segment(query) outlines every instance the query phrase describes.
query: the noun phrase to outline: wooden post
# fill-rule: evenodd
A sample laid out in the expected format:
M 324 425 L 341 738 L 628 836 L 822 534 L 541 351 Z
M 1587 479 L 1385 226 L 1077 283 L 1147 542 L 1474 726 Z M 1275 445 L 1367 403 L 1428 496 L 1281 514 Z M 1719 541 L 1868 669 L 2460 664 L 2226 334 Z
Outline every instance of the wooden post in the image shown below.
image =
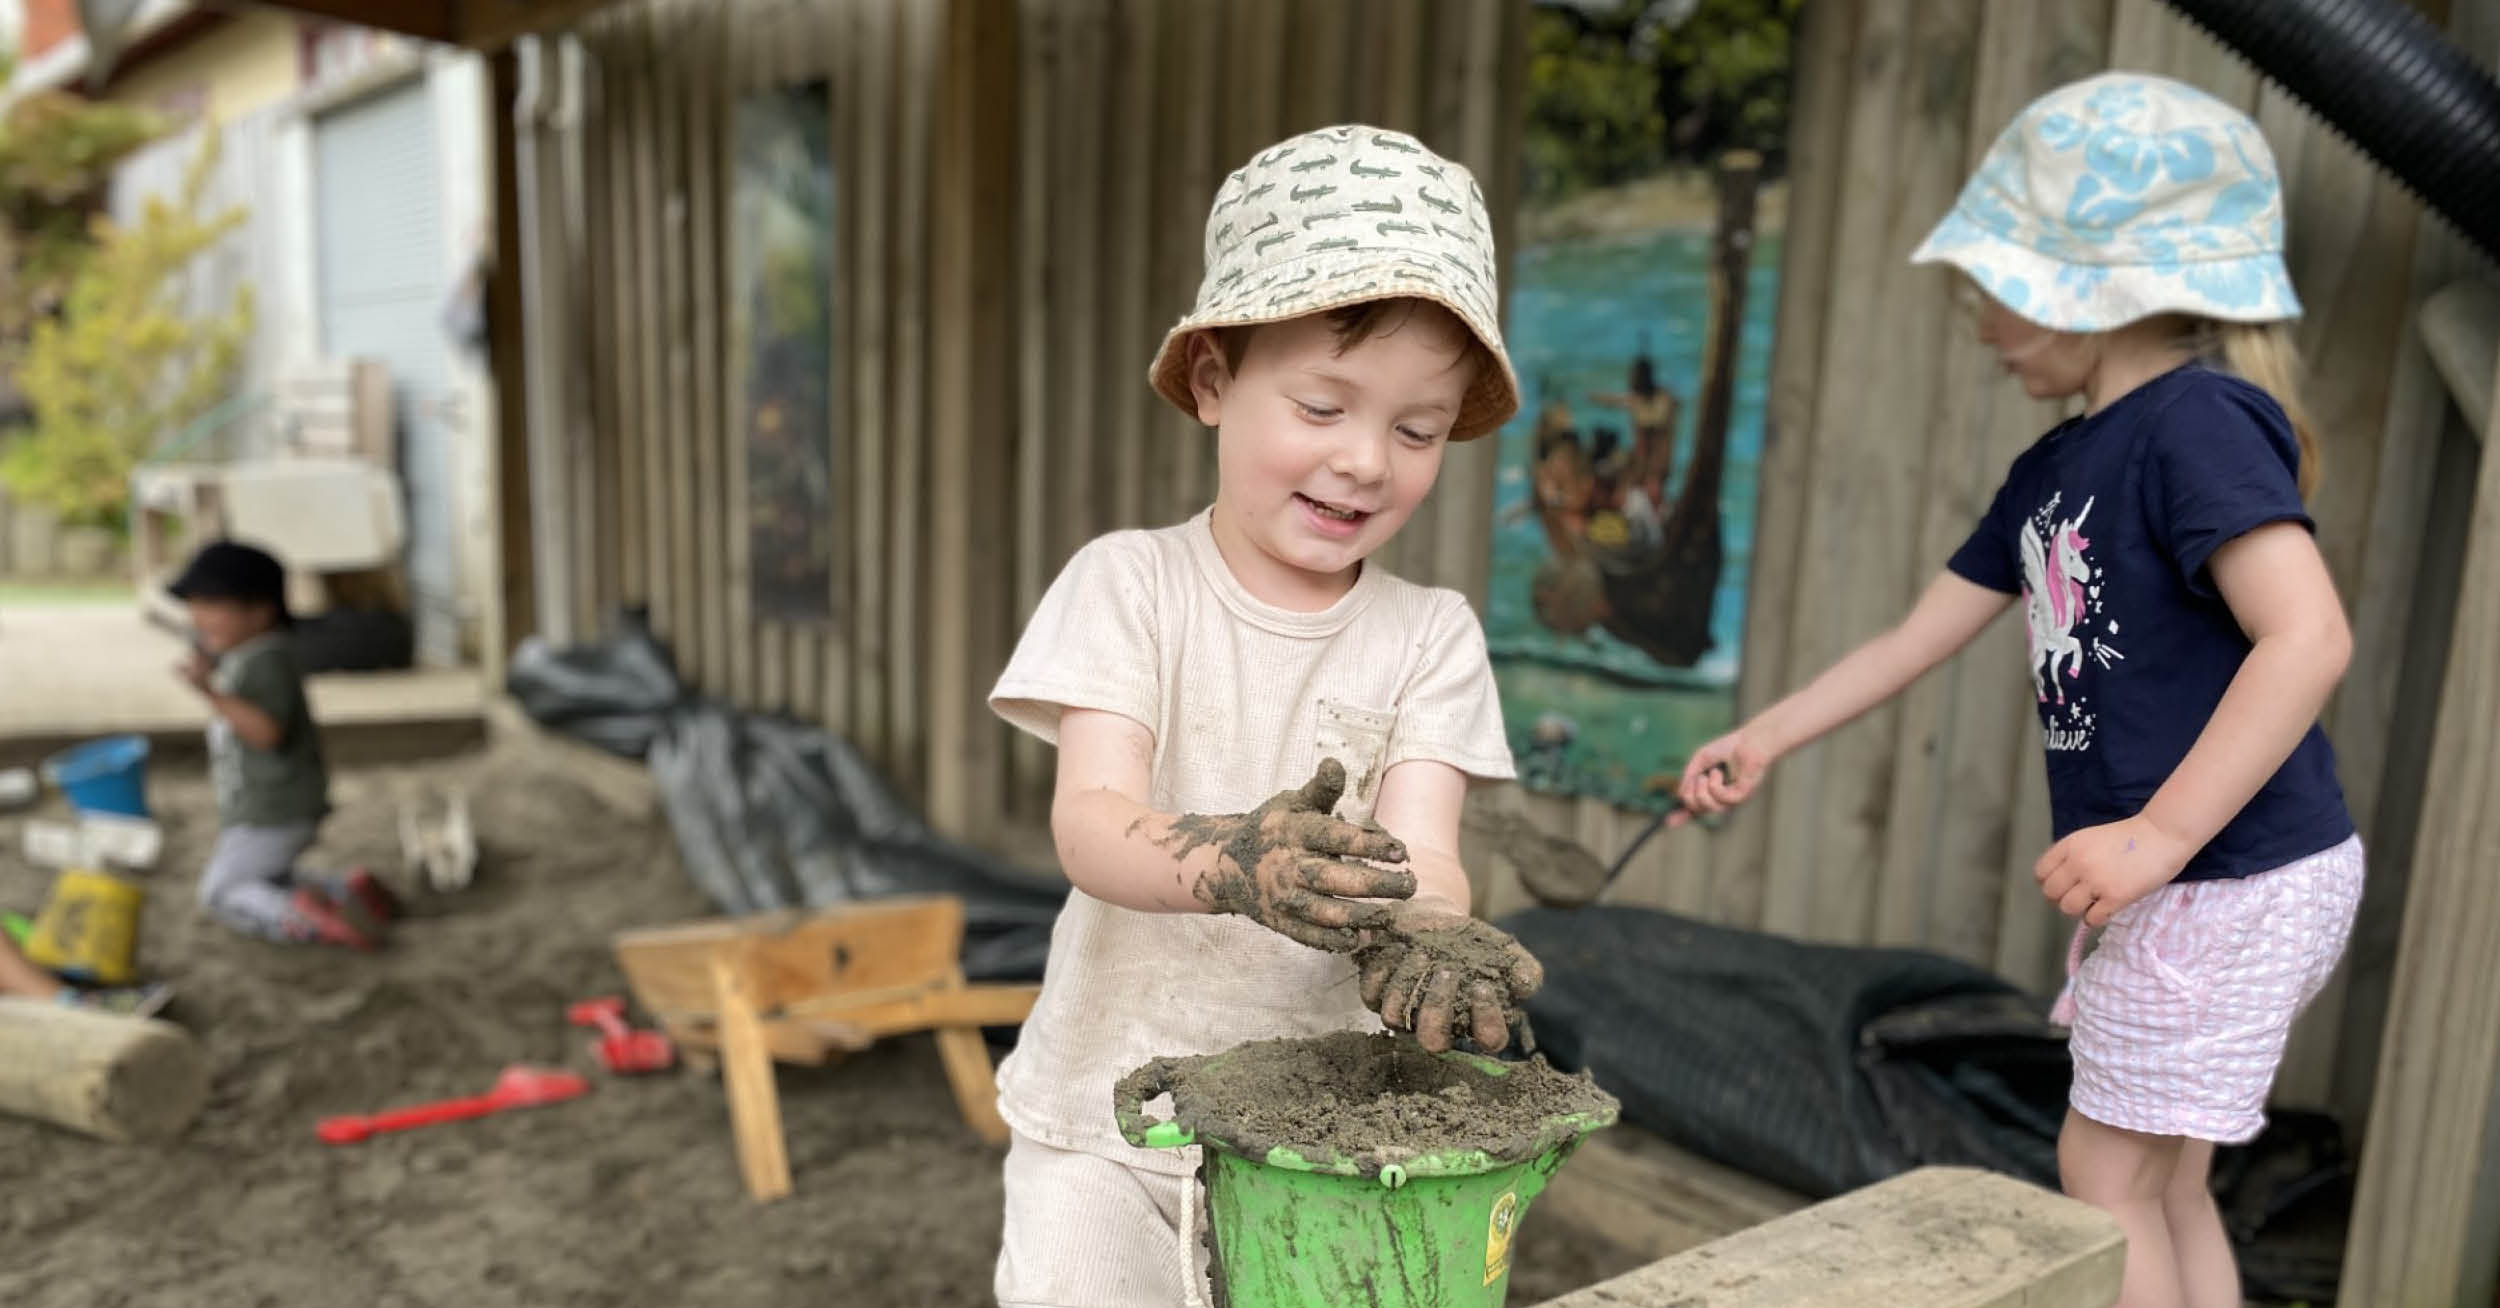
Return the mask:
M 577 395 L 583 407 L 571 459 L 580 502 L 572 538 L 580 599 L 574 612 L 578 631 L 598 633 L 623 599 L 623 458 L 619 430 L 616 263 L 614 137 L 618 129 L 616 99 L 607 81 L 601 45 L 586 31 L 571 54 L 576 79 L 577 115 L 569 136 L 578 178 L 580 247 L 574 267 L 583 351 Z
M 1015 405 L 996 380 L 1011 375 L 1015 298 L 1012 240 L 999 239 L 998 229 L 1016 213 L 1017 7 L 1013 0 L 950 0 L 945 12 L 937 103 L 932 201 L 928 621 L 926 701 L 928 809 L 933 826 L 959 837 L 1004 801 L 1005 736 L 984 708 L 987 686 L 1004 662 L 1011 605 L 1011 568 L 986 547 L 1010 518 L 1016 433 Z
M 860 104 L 847 154 L 849 173 L 836 181 L 852 199 L 846 211 L 857 256 L 848 267 L 846 307 L 854 316 L 851 330 L 854 408 L 850 429 L 854 457 L 851 607 L 846 614 L 855 652 L 849 734 L 865 755 L 890 769 L 887 618 L 889 458 L 884 434 L 892 407 L 893 318 L 888 315 L 894 245 L 888 234 L 897 132 L 898 62 L 897 17 L 891 5 L 871 4 L 863 8 Z
M 2500 287 L 2472 280 L 2450 284 L 2425 299 L 2419 311 L 2421 342 L 2454 400 L 2476 433 L 2489 429 L 2493 413 L 2495 384 L 2500 384 L 2500 376 L 2488 367 L 2500 336 Z
M 519 642 L 539 629 L 531 503 L 533 462 L 530 448 L 534 397 L 526 350 L 522 279 L 531 273 L 524 260 L 521 132 L 537 132 L 538 123 L 519 124 L 519 57 L 508 47 L 487 58 L 492 91 L 487 112 L 493 172 L 494 256 L 486 290 L 490 365 L 495 393 L 497 534 L 502 583 L 489 608 L 483 663 L 488 684 L 501 684 L 506 657 Z M 525 184 L 537 186 L 535 174 Z
M 969 1021 L 936 1027 L 935 1039 L 959 1112 L 968 1127 L 982 1140 L 993 1145 L 1005 1145 L 1009 1139 L 1009 1129 L 998 1111 L 994 1068 L 980 1026 Z M 1003 987 L 984 987 L 1006 1003 L 1020 1022 L 1029 1009 L 1035 993 L 1023 993 Z M 941 993 L 969 998 L 972 994 L 958 968 Z
M 2426 1308 L 2492 1303 L 2500 1272 L 2500 1071 L 2500 902 L 2489 882 L 2500 857 L 2500 767 L 2500 456 L 2500 422 L 2484 427 L 2482 455 L 2395 972 L 2339 1302 L 2349 1308 Z M 2486 340 L 2482 354 L 2500 372 L 2500 354 Z
M 160 1021 L 129 1018 L 38 1000 L 0 997 L 0 1112 L 32 1117 L 111 1141 L 158 1141 L 177 1135 L 192 1121 L 206 1099 L 209 1083 L 208 1059 L 198 1042 L 179 1027 Z
M 499 490 L 504 500 L 503 549 L 508 572 L 516 554 L 529 559 L 529 580 L 507 582 L 506 638 L 513 644 L 534 633 L 562 646 L 576 639 L 574 570 L 568 565 L 565 544 L 570 528 L 573 484 L 565 454 L 571 419 L 568 373 L 570 333 L 578 322 L 570 290 L 557 100 L 561 98 L 561 62 L 551 42 L 525 41 L 516 58 L 524 89 L 498 110 L 510 129 L 498 129 L 499 143 L 509 143 L 514 185 L 496 196 L 499 225 L 510 210 L 515 244 L 498 249 L 498 269 L 509 261 L 521 283 L 519 322 L 489 330 L 498 351 L 509 334 L 520 334 L 522 388 L 498 390 L 505 447 Z M 514 615 L 523 590 L 534 592 L 534 607 L 525 620 Z M 523 448 L 517 460 L 508 445 L 517 439 Z M 516 56 L 508 52 L 496 56 L 496 67 Z
M 687 64 L 683 54 L 688 35 L 688 12 L 654 8 L 651 62 L 644 71 L 655 111 L 647 144 L 652 151 L 655 212 L 647 215 L 657 233 L 657 261 L 645 268 L 657 311 L 652 424 L 659 446 L 652 467 L 665 488 L 654 498 L 652 531 L 664 543 L 665 585 L 655 576 L 653 590 L 668 601 L 659 607 L 679 671 L 687 685 L 716 692 L 720 682 L 704 661 L 698 548 L 695 541 L 693 432 L 689 404 L 693 366 L 687 278 L 688 201 L 683 167 Z
M 708 960 L 718 1012 L 720 1056 L 737 1157 L 750 1196 L 759 1202 L 787 1197 L 792 1187 L 771 1054 L 747 977 L 726 954 L 715 954 Z
M 925 707 L 933 641 L 926 625 L 930 549 L 923 537 L 933 520 L 936 476 L 957 476 L 962 469 L 934 462 L 930 452 L 930 354 L 933 342 L 931 219 L 934 103 L 949 89 L 936 74 L 946 60 L 944 16 L 936 4 L 899 5 L 900 41 L 895 82 L 900 119 L 892 161 L 894 247 L 889 272 L 892 313 L 892 411 L 888 430 L 898 435 L 888 450 L 892 494 L 887 501 L 887 534 L 879 544 L 887 559 L 887 730 L 885 754 L 876 761 L 906 785 L 922 777 L 933 750 Z
M 724 488 L 725 448 L 743 429 L 724 421 L 721 379 L 724 371 L 723 322 L 730 312 L 730 293 L 722 290 L 731 218 L 725 215 L 732 173 L 725 165 L 726 98 L 723 91 L 730 57 L 725 18 L 702 13 L 689 22 L 686 61 L 690 84 L 684 104 L 688 115 L 683 147 L 689 213 L 688 262 L 691 304 L 689 329 L 693 339 L 692 426 L 694 453 L 695 534 L 688 548 L 697 555 L 698 601 L 705 687 L 724 698 L 745 687 L 744 630 L 731 627 L 728 492 Z

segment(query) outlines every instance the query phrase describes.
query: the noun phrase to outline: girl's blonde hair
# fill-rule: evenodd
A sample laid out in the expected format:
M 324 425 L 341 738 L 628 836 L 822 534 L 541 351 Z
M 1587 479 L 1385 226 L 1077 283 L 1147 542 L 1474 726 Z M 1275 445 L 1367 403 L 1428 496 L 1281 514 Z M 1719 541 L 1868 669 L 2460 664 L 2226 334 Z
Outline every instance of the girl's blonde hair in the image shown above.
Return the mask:
M 2303 368 L 2291 321 L 2251 323 L 2202 320 L 2195 323 L 2195 339 L 2199 354 L 2218 362 L 2226 370 L 2268 393 L 2284 411 L 2298 443 L 2297 487 L 2302 498 L 2307 500 L 2320 480 L 2320 455 L 2312 425 L 2300 393 Z

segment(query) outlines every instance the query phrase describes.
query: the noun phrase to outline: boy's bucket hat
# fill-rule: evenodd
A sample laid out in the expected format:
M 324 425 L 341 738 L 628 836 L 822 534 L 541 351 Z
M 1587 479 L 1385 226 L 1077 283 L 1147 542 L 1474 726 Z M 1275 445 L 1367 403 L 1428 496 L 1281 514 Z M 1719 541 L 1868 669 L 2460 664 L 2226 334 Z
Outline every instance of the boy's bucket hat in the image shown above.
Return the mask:
M 1948 214 L 1913 255 L 1913 263 L 1946 262 L 1958 267 L 2007 308 L 2052 330 L 2103 332 L 2158 313 L 2181 313 L 2232 321 L 2261 322 L 2295 318 L 2302 312 L 2282 259 L 2284 211 L 2274 156 L 2248 116 L 2193 87 L 2144 73 L 2108 73 L 2062 87 L 2035 100 L 2005 129 Z
M 1418 297 L 1447 307 L 1483 342 L 1497 365 L 1474 379 L 1449 438 L 1463 441 L 1496 429 L 1519 409 L 1519 389 L 1500 334 L 1496 254 L 1482 193 L 1467 168 L 1433 154 L 1412 136 L 1367 126 L 1343 125 L 1305 133 L 1266 149 L 1222 183 L 1210 213 L 1205 240 L 1206 273 L 1195 306 L 1167 335 L 1148 375 L 1158 392 L 1187 413 L 1197 412 L 1187 377 L 1189 337 L 1206 329 L 1282 321 L 1368 301 L 1397 297 Z

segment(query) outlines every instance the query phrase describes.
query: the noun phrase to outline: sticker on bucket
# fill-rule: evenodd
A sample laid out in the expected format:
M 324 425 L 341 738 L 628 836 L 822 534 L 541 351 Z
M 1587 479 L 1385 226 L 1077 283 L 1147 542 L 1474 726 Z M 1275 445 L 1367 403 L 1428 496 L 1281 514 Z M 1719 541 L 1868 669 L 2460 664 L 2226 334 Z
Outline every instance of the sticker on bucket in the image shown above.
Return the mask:
M 1516 1191 L 1503 1193 L 1493 1206 L 1489 1220 L 1485 1260 L 1484 1286 L 1490 1287 L 1510 1271 L 1512 1238 L 1515 1228 L 1518 1204 Z

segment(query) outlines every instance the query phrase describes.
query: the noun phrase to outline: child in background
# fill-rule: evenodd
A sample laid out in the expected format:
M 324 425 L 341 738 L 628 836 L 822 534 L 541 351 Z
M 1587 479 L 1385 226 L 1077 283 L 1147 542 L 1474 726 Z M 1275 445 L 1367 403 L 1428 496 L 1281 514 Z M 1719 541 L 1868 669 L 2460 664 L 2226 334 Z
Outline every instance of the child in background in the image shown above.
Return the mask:
M 1456 836 L 1469 781 L 1513 775 L 1481 627 L 1461 595 L 1402 582 L 1370 562 L 1431 490 L 1448 443 L 1492 433 L 1520 403 L 1500 334 L 1491 230 L 1473 177 L 1404 134 L 1336 126 L 1264 150 L 1221 186 L 1208 221 L 1205 277 L 1196 307 L 1166 338 L 1149 378 L 1167 400 L 1216 430 L 1219 488 L 1211 508 L 1172 528 L 1112 533 L 1080 549 L 1042 600 L 991 698 L 1002 717 L 1059 747 L 1053 833 L 1073 889 L 1055 928 L 1041 996 L 1000 1076 L 1000 1110 L 1015 1132 L 1005 1168 L 1006 1221 L 995 1289 L 1001 1304 L 1096 1308 L 1203 1303 L 1207 1293 L 1194 1152 L 1132 1149 L 1112 1123 L 1112 1081 L 1156 1056 L 1216 1052 L 1243 1041 L 1391 1024 L 1438 1049 L 1461 1037 L 1495 1050 L 1508 1039 L 1503 1015 L 1540 980 L 1535 963 L 1506 936 L 1473 920 Z M 1503 961 L 1489 977 L 1457 960 L 1486 954 Z
M 2123 1308 L 2239 1308 L 2237 1267 L 2207 1184 L 2214 1147 L 2255 1138 L 2291 1024 L 2342 954 L 2363 885 L 2363 856 L 2317 716 L 2349 660 L 2350 633 L 2302 504 L 2316 461 L 2299 402 L 2288 321 L 2300 312 L 2281 259 L 2283 207 L 2272 156 L 2253 122 L 2198 90 L 2147 75 L 2110 74 L 2058 89 L 2028 107 L 2006 131 L 1915 259 L 1952 263 L 1974 283 L 1979 337 L 2036 399 L 2081 399 L 2083 415 L 2057 425 L 2015 461 L 1986 516 L 1903 621 L 1689 761 L 1682 796 L 1695 813 L 1717 812 L 1751 794 L 1772 762 L 1898 693 L 2022 598 L 2058 840 L 2034 867 L 2043 894 L 2079 922 L 2060 1019 L 2071 1024 L 2074 1083 L 2058 1151 L 2065 1190 L 2113 1214 L 2128 1235 Z M 2089 928 L 2106 927 L 2088 960 L 2080 955 Z
M 205 697 L 212 715 L 207 737 L 221 829 L 200 882 L 203 911 L 239 932 L 271 941 L 324 943 L 368 950 L 379 946 L 398 905 L 386 886 L 361 867 L 340 878 L 298 870 L 295 862 L 313 843 L 329 810 L 328 777 L 318 728 L 311 715 L 301 672 L 291 649 L 283 567 L 272 556 L 247 544 L 218 540 L 201 548 L 169 590 L 187 604 L 198 645 L 176 674 Z

